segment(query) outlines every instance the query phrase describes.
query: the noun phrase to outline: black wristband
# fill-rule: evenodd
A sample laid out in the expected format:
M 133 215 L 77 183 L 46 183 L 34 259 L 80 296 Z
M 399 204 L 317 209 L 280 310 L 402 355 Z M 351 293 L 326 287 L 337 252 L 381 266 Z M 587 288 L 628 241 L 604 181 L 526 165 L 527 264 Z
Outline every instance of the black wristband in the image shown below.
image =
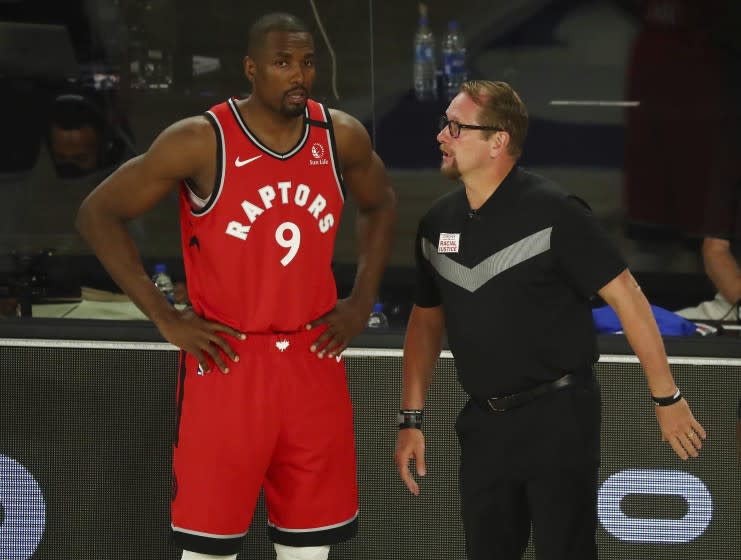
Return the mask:
M 397 417 L 399 429 L 413 428 L 417 429 L 421 429 L 423 417 L 423 410 L 400 410 Z
M 683 398 L 678 388 L 675 393 L 671 396 L 667 397 L 657 397 L 651 396 L 651 400 L 652 399 L 656 406 L 668 406 L 673 404 L 677 402 Z

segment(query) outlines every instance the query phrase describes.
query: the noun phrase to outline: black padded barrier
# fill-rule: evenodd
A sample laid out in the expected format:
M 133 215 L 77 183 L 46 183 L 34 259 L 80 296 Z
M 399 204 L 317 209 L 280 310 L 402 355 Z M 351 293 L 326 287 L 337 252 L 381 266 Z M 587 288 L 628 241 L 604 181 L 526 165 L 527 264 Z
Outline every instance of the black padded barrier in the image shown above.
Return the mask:
M 0 339 L 0 559 L 5 560 L 128 560 L 132 558 L 177 559 L 180 553 L 169 544 L 168 516 L 177 352 L 166 344 L 151 342 L 133 343 Z M 741 544 L 741 480 L 735 440 L 736 411 L 741 390 L 741 358 L 672 358 L 676 380 L 709 434 L 700 459 L 681 462 L 661 440 L 639 364 L 630 356 L 606 355 L 596 368 L 603 390 L 603 440 L 598 541 L 602 559 L 737 559 Z M 422 482 L 422 496 L 412 497 L 399 480 L 393 461 L 401 368 L 401 350 L 351 348 L 345 357 L 355 410 L 361 506 L 359 536 L 333 548 L 331 559 L 384 560 L 455 560 L 464 558 L 457 494 L 457 444 L 453 430 L 454 419 L 465 398 L 457 384 L 453 360 L 446 351 L 438 364 L 426 411 L 427 476 Z M 266 534 L 264 509 L 261 502 L 239 559 L 254 560 L 275 558 Z

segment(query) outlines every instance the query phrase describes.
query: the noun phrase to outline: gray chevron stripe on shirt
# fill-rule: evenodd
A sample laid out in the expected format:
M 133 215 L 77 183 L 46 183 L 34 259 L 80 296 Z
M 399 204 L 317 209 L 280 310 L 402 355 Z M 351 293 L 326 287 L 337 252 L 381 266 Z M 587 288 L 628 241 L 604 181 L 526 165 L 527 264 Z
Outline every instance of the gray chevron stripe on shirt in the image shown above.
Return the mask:
M 552 227 L 548 227 L 526 237 L 491 255 L 474 267 L 470 268 L 454 261 L 446 255 L 438 253 L 435 245 L 423 237 L 421 241 L 423 255 L 440 275 L 450 282 L 470 292 L 474 292 L 494 277 L 518 264 L 549 250 Z

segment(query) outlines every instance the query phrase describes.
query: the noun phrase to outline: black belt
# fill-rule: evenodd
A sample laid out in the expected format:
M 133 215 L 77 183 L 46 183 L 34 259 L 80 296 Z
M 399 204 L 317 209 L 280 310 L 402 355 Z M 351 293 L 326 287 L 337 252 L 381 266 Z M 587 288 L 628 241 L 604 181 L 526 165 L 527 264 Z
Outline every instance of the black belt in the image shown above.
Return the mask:
M 530 390 L 516 393 L 501 397 L 494 397 L 486 399 L 473 399 L 477 404 L 486 410 L 493 413 L 501 413 L 523 405 L 543 395 L 557 391 L 568 386 L 583 382 L 583 377 L 572 373 L 567 373 L 557 380 L 539 385 Z

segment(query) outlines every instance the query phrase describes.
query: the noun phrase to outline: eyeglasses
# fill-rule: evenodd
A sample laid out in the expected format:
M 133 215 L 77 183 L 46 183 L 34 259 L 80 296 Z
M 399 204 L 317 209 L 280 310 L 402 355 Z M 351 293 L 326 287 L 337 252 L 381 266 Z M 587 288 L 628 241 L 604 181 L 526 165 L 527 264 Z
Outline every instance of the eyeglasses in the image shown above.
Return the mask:
M 439 127 L 441 130 L 447 126 L 451 137 L 458 138 L 462 129 L 488 130 L 491 131 L 503 131 L 503 128 L 494 126 L 487 126 L 463 124 L 456 121 L 448 120 L 446 116 L 444 115 L 440 117 L 439 123 Z

